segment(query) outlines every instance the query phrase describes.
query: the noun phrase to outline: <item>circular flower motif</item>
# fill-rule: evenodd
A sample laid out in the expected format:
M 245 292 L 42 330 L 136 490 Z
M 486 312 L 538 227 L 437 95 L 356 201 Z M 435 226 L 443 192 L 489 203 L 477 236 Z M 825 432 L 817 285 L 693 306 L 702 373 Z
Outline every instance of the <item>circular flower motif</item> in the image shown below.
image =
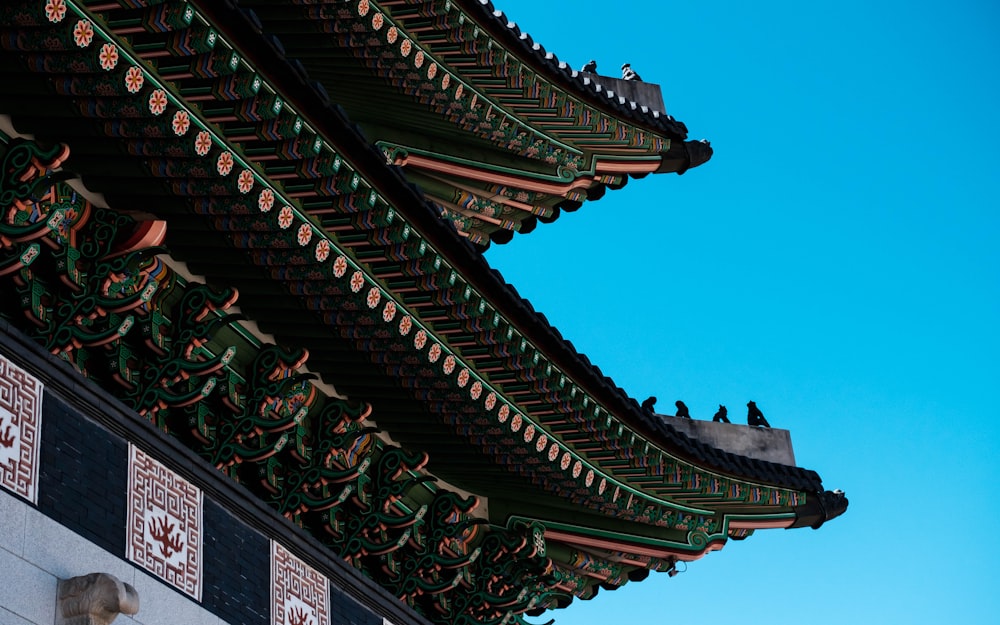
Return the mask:
M 279 212 L 277 218 L 278 224 L 281 229 L 288 229 L 292 225 L 294 218 L 292 209 L 288 206 L 284 206 Z
M 400 52 L 402 57 L 407 57 L 412 49 L 412 42 L 408 39 L 404 38 L 400 45 Z
M 77 46 L 81 48 L 84 48 L 90 45 L 93 39 L 94 31 L 92 23 L 88 20 L 81 18 L 74 27 L 74 40 Z
M 490 392 L 487 397 L 484 403 L 485 407 L 488 411 L 493 409 L 496 403 L 496 395 L 494 392 Z
M 442 76 L 441 82 L 441 86 L 442 90 L 446 90 L 449 86 L 451 81 L 450 74 L 446 73 Z
M 561 458 L 560 463 L 560 468 L 565 471 L 569 466 L 571 462 L 571 457 L 569 452 L 565 452 Z
M 559 452 L 559 447 L 557 443 L 553 442 L 550 446 L 548 452 L 548 459 L 550 462 L 554 462 L 558 456 Z
M 197 155 L 204 156 L 208 154 L 212 146 L 211 136 L 209 132 L 203 130 L 198 133 L 195 140 L 195 151 Z
M 460 388 L 464 388 L 467 384 L 470 378 L 470 373 L 468 369 L 463 369 L 459 374 L 457 378 L 457 382 Z
M 573 478 L 577 478 L 581 474 L 582 468 L 582 462 L 578 460 L 573 464 L 572 475 Z
M 191 124 L 190 117 L 186 110 L 177 110 L 174 115 L 171 124 L 173 132 L 178 136 L 184 136 L 188 131 Z
M 141 90 L 144 83 L 144 76 L 141 70 L 137 67 L 133 66 L 128 69 L 124 78 L 127 91 L 130 93 L 135 94 Z
M 261 212 L 266 213 L 270 211 L 274 205 L 275 197 L 273 190 L 269 188 L 263 188 L 258 197 L 258 207 Z
M 351 290 L 355 293 L 359 293 L 364 284 L 364 279 L 363 275 L 361 271 L 355 271 L 350 280 L 350 284 Z
M 431 347 L 429 351 L 428 358 L 429 362 L 434 363 L 440 358 L 442 352 L 441 348 L 439 344 L 435 343 Z
M 395 26 L 391 26 L 388 30 L 386 35 L 388 44 L 394 44 L 398 37 L 398 30 Z
M 438 71 L 438 67 L 436 63 L 431 63 L 428 67 L 427 71 L 427 75 L 428 79 L 434 79 Z
M 523 423 L 522 417 L 519 413 L 515 413 L 511 420 L 511 425 L 510 425 L 512 432 L 518 432 L 520 429 Z
M 333 268 L 333 272 L 334 276 L 338 278 L 342 278 L 345 274 L 347 270 L 348 266 L 347 261 L 345 256 L 341 255 L 334 261 Z
M 419 69 L 423 66 L 425 56 L 422 50 L 418 50 L 415 56 L 414 61 L 414 66 Z
M 459 84 L 456 88 L 455 93 L 455 99 L 458 100 L 462 97 L 464 90 L 463 84 Z
M 383 321 L 387 323 L 393 320 L 397 312 L 397 307 L 394 301 L 388 300 L 384 306 L 382 315 Z
M 612 500 L 613 502 L 617 500 L 620 495 L 620 487 L 616 486 L 613 494 L 613 498 Z
M 536 451 L 540 453 L 544 450 L 548 443 L 548 439 L 545 434 L 541 434 L 538 438 L 535 445 Z
M 148 100 L 148 104 L 150 112 L 157 116 L 162 114 L 165 110 L 168 103 L 165 91 L 158 89 L 151 93 Z
M 330 242 L 326 239 L 320 239 L 316 245 L 314 253 L 315 259 L 319 262 L 324 262 L 329 257 L 330 251 Z
M 366 302 L 369 308 L 373 309 L 377 307 L 381 299 L 381 293 L 378 287 L 372 287 L 369 291 L 366 298 Z
M 445 359 L 443 363 L 443 370 L 446 375 L 450 375 L 453 371 L 456 365 L 456 361 L 453 355 L 448 355 Z
M 380 30 L 384 23 L 384 17 L 381 12 L 377 12 L 373 15 L 372 22 L 372 26 L 375 31 Z
M 503 404 L 498 411 L 497 419 L 500 423 L 504 423 L 508 419 L 510 410 L 509 406 L 507 404 Z
M 534 437 L 535 433 L 535 429 L 534 425 L 530 424 L 525 428 L 523 435 L 524 440 L 526 443 L 531 441 Z
M 407 315 L 400 319 L 400 322 L 398 328 L 401 336 L 405 336 L 409 333 L 412 328 L 412 320 L 411 316 Z
M 585 477 L 585 486 L 589 487 L 592 485 L 595 475 L 593 470 L 589 469 Z
M 302 223 L 298 229 L 297 234 L 297 241 L 300 246 L 306 246 L 311 240 L 313 234 L 310 225 L 306 223 Z
M 427 340 L 427 336 L 425 330 L 419 330 L 416 334 L 414 340 L 414 345 L 418 350 L 423 348 Z
M 603 495 L 606 489 L 607 483 L 606 478 L 602 478 L 598 486 L 598 493 L 599 495 Z
M 119 58 L 117 47 L 113 44 L 109 43 L 105 43 L 102 47 L 99 54 L 99 59 L 102 69 L 109 71 L 116 67 Z
M 219 175 L 226 176 L 233 170 L 234 160 L 232 153 L 228 151 L 223 151 L 217 159 L 217 170 Z
M 358 4 L 358 12 L 359 16 L 363 17 L 367 15 L 370 9 L 370 4 L 369 0 L 361 0 Z
M 63 20 L 67 11 L 65 0 L 48 0 L 45 5 L 45 13 L 50 22 L 57 23 Z
M 478 381 L 475 381 L 470 389 L 470 395 L 473 400 L 477 400 L 480 396 L 482 391 L 482 383 Z
M 246 194 L 252 190 L 254 182 L 253 173 L 248 169 L 243 169 L 238 176 L 238 188 L 241 193 Z

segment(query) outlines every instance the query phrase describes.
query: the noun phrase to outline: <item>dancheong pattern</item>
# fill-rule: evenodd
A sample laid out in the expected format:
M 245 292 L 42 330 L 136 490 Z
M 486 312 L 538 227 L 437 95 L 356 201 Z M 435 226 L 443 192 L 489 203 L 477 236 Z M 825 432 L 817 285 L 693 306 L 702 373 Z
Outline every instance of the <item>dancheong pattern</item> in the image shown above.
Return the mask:
M 0 355 L 0 483 L 4 488 L 33 502 L 37 502 L 37 480 L 43 386 L 39 381 L 4 357 Z
M 326 578 L 290 553 L 278 543 L 272 542 L 272 623 L 279 625 L 330 625 L 328 582 Z
M 134 446 L 130 446 L 127 540 L 127 558 L 195 599 L 200 601 L 202 570 L 202 494 L 200 490 Z

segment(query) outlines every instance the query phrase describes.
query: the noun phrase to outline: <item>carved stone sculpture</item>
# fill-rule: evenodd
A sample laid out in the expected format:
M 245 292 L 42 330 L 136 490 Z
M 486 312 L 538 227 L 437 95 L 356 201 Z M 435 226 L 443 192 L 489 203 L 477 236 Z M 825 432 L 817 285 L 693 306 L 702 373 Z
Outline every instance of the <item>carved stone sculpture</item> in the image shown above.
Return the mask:
M 59 581 L 57 589 L 57 612 L 56 625 L 109 625 L 121 613 L 128 615 L 137 614 L 139 607 L 139 598 L 136 589 L 132 586 L 107 573 L 93 573 Z

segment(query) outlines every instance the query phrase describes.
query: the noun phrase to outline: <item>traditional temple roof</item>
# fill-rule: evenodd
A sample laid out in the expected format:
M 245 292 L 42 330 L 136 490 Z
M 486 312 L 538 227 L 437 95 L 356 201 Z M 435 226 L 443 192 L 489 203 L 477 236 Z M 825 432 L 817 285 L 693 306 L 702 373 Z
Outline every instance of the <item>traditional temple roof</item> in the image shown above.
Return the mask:
M 325 95 L 336 94 L 336 101 L 395 164 L 401 165 L 443 215 L 474 243 L 507 242 L 514 233 L 532 231 L 537 221 L 552 222 L 562 210 L 576 210 L 584 200 L 600 198 L 606 188 L 621 188 L 631 176 L 644 176 L 652 172 L 683 171 L 708 159 L 712 151 L 704 142 L 686 142 L 687 128 L 665 113 L 626 99 L 601 85 L 596 76 L 572 71 L 486 3 L 433 1 L 336 4 L 241 2 L 242 16 L 270 44 L 268 52 L 287 62 L 289 71 Z M 230 14 L 218 3 L 214 18 L 232 23 Z
M 428 472 L 488 503 L 481 515 L 497 526 L 539 521 L 568 593 L 582 597 L 700 555 L 762 527 L 818 526 L 847 508 L 842 495 L 827 492 L 813 471 L 737 456 L 695 441 L 644 412 L 491 268 L 473 243 L 524 227 L 532 217 L 549 217 L 633 176 L 697 165 L 683 125 L 664 114 L 624 101 L 558 62 L 484 3 L 476 1 L 289 3 L 266 2 L 24 1 L 3 8 L 0 112 L 11 116 L 15 131 L 53 149 L 48 168 L 74 172 L 113 209 L 145 224 L 135 231 L 168 246 L 171 259 L 212 284 L 238 288 L 240 311 L 283 345 L 308 349 L 308 367 L 338 394 L 371 402 L 371 417 L 395 442 L 428 455 L 411 470 Z M 489 191 L 505 218 L 458 211 L 455 193 L 482 199 Z M 28 269 L 24 249 L 7 246 L 0 276 Z

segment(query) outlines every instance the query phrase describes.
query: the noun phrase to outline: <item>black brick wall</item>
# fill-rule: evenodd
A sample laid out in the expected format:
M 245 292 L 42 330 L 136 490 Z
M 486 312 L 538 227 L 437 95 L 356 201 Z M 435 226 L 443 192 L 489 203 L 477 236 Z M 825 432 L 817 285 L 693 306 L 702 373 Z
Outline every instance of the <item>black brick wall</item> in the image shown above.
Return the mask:
M 41 512 L 118 557 L 125 557 L 125 535 L 128 449 L 126 442 L 85 418 L 50 392 L 46 392 L 43 400 L 38 505 Z
M 202 606 L 233 625 L 268 625 L 270 621 L 270 543 L 267 538 L 245 525 L 214 502 L 205 498 L 203 516 L 205 531 L 203 558 L 203 583 Z
M 339 625 L 382 625 L 382 618 L 363 607 L 337 587 L 331 584 L 330 589 L 330 601 L 331 613 L 330 622 Z

